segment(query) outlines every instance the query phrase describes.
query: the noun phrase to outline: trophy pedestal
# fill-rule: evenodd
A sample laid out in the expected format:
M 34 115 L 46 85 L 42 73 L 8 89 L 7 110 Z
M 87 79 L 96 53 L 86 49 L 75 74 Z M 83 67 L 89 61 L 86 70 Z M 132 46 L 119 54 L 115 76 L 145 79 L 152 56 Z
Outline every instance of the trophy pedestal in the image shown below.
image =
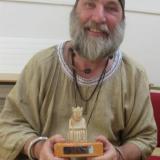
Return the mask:
M 103 155 L 103 144 L 99 142 L 90 142 L 92 143 L 84 142 L 69 142 L 64 143 L 56 143 L 54 146 L 54 155 L 57 157 L 67 158 L 72 157 L 91 157 Z

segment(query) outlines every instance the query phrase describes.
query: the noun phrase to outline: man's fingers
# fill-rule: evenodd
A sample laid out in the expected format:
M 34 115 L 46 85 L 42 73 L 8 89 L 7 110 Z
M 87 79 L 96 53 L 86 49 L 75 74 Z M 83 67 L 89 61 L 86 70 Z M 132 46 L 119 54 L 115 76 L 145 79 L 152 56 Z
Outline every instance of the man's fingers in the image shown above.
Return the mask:
M 96 140 L 97 141 L 99 141 L 103 143 L 109 143 L 109 142 L 106 138 L 105 136 L 101 135 L 97 137 Z
M 105 152 L 111 148 L 109 147 L 113 146 L 111 144 L 105 136 L 101 135 L 97 137 L 96 140 L 97 141 L 103 143 L 103 148 L 104 152 Z
M 52 148 L 53 150 L 54 144 L 59 143 L 65 142 L 65 139 L 60 135 L 55 135 L 51 137 L 46 141 L 46 144 L 47 142 L 51 149 Z
M 49 138 L 49 141 L 53 143 L 62 142 L 66 141 L 65 140 L 63 136 L 62 138 L 62 136 L 57 134 L 58 135 L 55 135 Z
M 40 160 L 64 160 L 63 158 L 55 157 L 54 154 L 54 144 L 62 142 L 66 141 L 65 140 L 61 135 L 55 135 L 53 136 L 46 140 L 46 141 L 43 146 L 41 153 Z

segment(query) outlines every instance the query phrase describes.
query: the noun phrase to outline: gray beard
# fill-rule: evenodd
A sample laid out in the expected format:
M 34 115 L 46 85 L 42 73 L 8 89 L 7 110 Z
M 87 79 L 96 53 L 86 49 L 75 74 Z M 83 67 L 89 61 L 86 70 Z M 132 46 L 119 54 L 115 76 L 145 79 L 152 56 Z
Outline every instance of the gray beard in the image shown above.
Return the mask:
M 106 37 L 96 37 L 88 36 L 85 32 L 84 26 L 81 25 L 79 18 L 74 9 L 71 13 L 70 16 L 70 35 L 72 39 L 72 44 L 74 48 L 78 53 L 81 56 L 87 59 L 92 61 L 106 57 L 111 56 L 112 56 L 119 47 L 123 40 L 124 36 L 125 25 L 125 21 L 123 19 L 120 23 L 114 30 L 115 31 L 110 32 L 108 29 L 108 36 Z

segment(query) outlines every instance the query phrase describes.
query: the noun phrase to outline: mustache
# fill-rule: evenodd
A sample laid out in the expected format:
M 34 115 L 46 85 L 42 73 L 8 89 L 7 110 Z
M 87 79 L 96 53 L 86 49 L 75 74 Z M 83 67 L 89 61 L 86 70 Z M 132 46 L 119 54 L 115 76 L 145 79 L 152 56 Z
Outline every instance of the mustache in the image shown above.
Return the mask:
M 85 29 L 89 30 L 90 28 L 98 30 L 106 34 L 107 35 L 111 34 L 110 33 L 109 29 L 107 25 L 108 24 L 97 24 L 97 23 L 93 21 L 91 21 L 87 22 L 84 26 L 84 30 Z

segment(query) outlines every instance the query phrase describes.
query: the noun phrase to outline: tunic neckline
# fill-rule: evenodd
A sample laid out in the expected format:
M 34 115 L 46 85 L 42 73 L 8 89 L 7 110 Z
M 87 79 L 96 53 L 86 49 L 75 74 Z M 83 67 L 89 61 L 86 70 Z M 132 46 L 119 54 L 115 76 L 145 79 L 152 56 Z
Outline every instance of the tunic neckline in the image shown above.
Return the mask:
M 114 53 L 113 58 L 113 62 L 110 67 L 107 67 L 105 73 L 105 75 L 103 81 L 105 81 L 110 78 L 119 67 L 121 63 L 122 59 L 122 54 L 120 50 L 119 49 Z M 64 72 L 69 78 L 73 80 L 73 75 L 72 71 L 66 62 L 65 63 L 64 56 L 64 49 L 63 51 L 65 43 L 66 42 L 64 42 L 60 43 L 57 47 L 58 52 L 57 50 L 57 52 L 60 63 L 62 68 Z M 98 81 L 99 77 L 100 76 L 91 79 L 87 79 L 79 75 L 77 75 L 77 81 L 79 85 L 96 85 Z

